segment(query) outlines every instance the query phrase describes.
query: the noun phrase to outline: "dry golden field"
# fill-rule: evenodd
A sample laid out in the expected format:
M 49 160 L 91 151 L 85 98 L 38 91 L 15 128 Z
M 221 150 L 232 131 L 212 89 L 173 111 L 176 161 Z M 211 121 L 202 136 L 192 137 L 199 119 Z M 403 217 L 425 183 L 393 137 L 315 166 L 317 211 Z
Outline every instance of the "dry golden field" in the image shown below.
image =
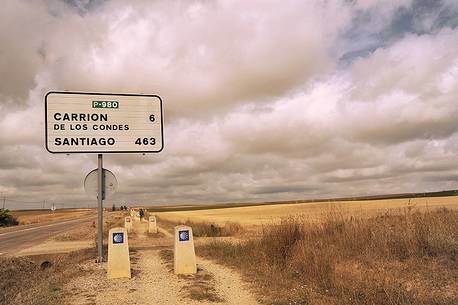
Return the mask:
M 157 212 L 159 225 L 186 224 L 192 227 L 196 242 L 196 253 L 239 271 L 245 279 L 258 294 L 261 303 L 280 305 L 286 304 L 347 305 L 423 305 L 427 304 L 444 305 L 458 304 L 457 266 L 458 244 L 458 196 L 402 199 L 392 199 L 261 205 L 255 206 L 219 208 L 212 206 L 205 210 L 167 211 Z
M 400 213 L 407 209 L 413 209 L 417 211 L 433 210 L 440 207 L 445 207 L 449 209 L 458 209 L 458 196 L 452 196 L 450 197 L 436 197 L 404 199 L 374 200 L 352 201 L 344 201 L 309 203 L 287 204 L 280 204 L 240 207 L 216 209 L 184 211 L 162 212 L 156 213 L 163 219 L 173 222 L 182 222 L 186 220 L 197 222 L 210 222 L 219 224 L 223 224 L 227 222 L 236 222 L 244 226 L 268 224 L 279 221 L 283 218 L 291 216 L 302 216 L 308 220 L 319 220 L 330 213 L 336 211 L 345 215 L 352 215 L 358 217 L 366 217 L 375 216 L 387 213 L 393 214 Z
M 67 209 L 65 210 L 56 210 L 53 214 L 53 212 L 49 210 L 17 211 L 12 211 L 12 215 L 17 219 L 20 225 L 27 224 L 47 222 L 61 221 L 69 219 L 73 219 L 84 216 L 95 215 L 96 211 L 93 209 Z
M 127 303 L 134 298 L 138 304 L 194 304 L 204 298 L 203 305 L 220 296 L 231 304 L 261 304 L 284 305 L 288 304 L 319 305 L 453 305 L 458 304 L 457 264 L 458 250 L 458 197 L 439 197 L 434 198 L 313 203 L 268 205 L 187 211 L 157 212 L 160 234 L 147 234 L 147 222 L 134 221 L 134 231 L 129 235 L 134 279 L 122 283 L 123 290 L 119 288 L 119 282 L 107 281 L 105 270 L 94 263 L 95 247 L 66 254 L 38 255 L 16 258 L 3 258 L 0 280 L 0 292 L 6 291 L 3 303 L 0 293 L 0 305 L 7 304 L 110 304 Z M 193 228 L 200 271 L 193 283 L 174 276 L 170 264 L 173 226 L 179 222 L 185 223 Z M 54 237 L 40 247 L 48 252 L 54 247 L 95 240 L 96 227 L 75 228 Z M 117 211 L 106 213 L 104 232 L 105 237 L 109 228 L 121 226 L 126 212 Z M 45 256 L 52 264 L 49 269 L 41 270 L 40 264 Z M 251 301 L 237 299 L 242 291 Z M 30 263 L 30 257 L 40 259 L 36 263 Z M 163 251 L 169 253 L 169 258 L 162 256 Z M 155 291 L 155 294 L 144 294 L 144 291 Z M 202 287 L 202 278 L 207 280 Z M 113 294 L 114 289 L 121 293 Z

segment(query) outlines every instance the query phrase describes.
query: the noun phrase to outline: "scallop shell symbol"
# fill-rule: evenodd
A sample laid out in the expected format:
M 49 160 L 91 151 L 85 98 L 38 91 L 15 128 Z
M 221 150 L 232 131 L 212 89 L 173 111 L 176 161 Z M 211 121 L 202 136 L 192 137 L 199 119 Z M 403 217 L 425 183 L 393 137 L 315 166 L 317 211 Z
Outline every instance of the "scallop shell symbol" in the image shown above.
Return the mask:
M 179 234 L 179 240 L 181 241 L 185 241 L 189 240 L 189 231 L 180 231 Z
M 115 243 L 122 243 L 123 241 L 123 235 L 119 233 L 116 234 L 115 233 L 113 239 Z

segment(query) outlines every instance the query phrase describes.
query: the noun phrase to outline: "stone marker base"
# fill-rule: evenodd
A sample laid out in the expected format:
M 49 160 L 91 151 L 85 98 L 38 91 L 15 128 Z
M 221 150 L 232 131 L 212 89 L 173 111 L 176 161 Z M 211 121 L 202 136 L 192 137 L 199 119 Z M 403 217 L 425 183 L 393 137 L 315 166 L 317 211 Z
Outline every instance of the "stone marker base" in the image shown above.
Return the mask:
M 148 223 L 148 232 L 151 233 L 156 233 L 158 232 L 157 227 L 156 217 L 154 216 L 149 216 Z
M 124 228 L 114 228 L 110 229 L 108 237 L 109 238 L 108 247 L 108 253 L 107 274 L 108 278 L 131 278 L 130 260 L 129 253 L 128 241 L 127 230 Z
M 192 228 L 188 226 L 180 225 L 182 226 L 176 226 L 174 232 L 175 230 L 174 238 L 175 236 L 174 247 L 174 274 L 194 274 L 197 272 L 195 252 L 193 239 Z
M 131 233 L 132 231 L 132 218 L 130 217 L 125 217 L 125 221 L 124 225 L 125 229 L 126 227 L 127 233 Z

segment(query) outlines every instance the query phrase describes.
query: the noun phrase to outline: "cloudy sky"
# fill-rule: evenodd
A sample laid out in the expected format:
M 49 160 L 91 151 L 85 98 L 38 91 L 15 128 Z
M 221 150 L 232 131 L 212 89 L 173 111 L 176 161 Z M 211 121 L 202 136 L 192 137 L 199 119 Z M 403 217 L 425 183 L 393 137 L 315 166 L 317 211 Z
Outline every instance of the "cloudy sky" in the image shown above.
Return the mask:
M 0 16 L 0 193 L 9 208 L 41 207 L 43 201 L 76 206 L 96 205 L 85 193 L 82 185 L 85 175 L 96 166 L 97 155 L 52 155 L 44 149 L 44 96 L 49 90 L 157 94 L 164 99 L 165 147 L 161 153 L 145 155 L 105 155 L 105 166 L 118 177 L 119 191 L 110 201 L 144 204 L 234 202 L 250 202 L 458 189 L 458 2 L 454 0 L 385 0 L 229 1 L 3 0 Z

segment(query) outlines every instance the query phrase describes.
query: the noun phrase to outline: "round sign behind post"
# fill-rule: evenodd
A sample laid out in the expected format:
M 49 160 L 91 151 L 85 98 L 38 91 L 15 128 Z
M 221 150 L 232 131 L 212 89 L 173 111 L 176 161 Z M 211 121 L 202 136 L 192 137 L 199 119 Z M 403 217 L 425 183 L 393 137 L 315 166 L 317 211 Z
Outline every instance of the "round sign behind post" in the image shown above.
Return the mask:
M 103 184 L 104 186 L 102 190 L 102 195 L 103 193 L 102 199 L 104 200 L 109 197 L 115 193 L 118 187 L 118 183 L 116 178 L 114 174 L 110 171 L 106 169 L 103 169 Z M 84 187 L 86 192 L 88 196 L 93 197 L 98 197 L 98 171 L 99 170 L 95 169 L 88 173 L 84 181 Z

